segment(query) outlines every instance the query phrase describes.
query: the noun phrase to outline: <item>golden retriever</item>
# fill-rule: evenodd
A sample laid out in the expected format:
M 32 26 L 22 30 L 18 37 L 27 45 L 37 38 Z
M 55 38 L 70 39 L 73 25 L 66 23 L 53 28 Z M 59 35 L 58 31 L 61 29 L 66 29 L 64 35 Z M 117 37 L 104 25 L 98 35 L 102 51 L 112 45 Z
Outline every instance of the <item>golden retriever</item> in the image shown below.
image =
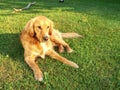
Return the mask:
M 43 58 L 44 59 L 46 55 L 51 57 L 64 63 L 65 64 L 66 64 L 75 68 L 76 68 L 80 67 L 75 63 L 61 56 L 54 50 L 54 46 L 58 46 L 58 50 L 59 52 L 63 52 L 64 51 L 64 47 L 66 48 L 67 52 L 72 52 L 72 50 L 69 46 L 62 38 L 62 36 L 65 37 L 79 37 L 79 35 L 75 33 L 60 33 L 57 29 L 56 31 L 53 27 L 53 22 L 46 17 L 44 16 L 38 16 L 34 18 L 30 20 L 29 20 L 25 27 L 23 31 L 21 32 L 20 37 L 21 42 L 24 49 L 24 58 L 26 62 L 30 67 L 33 70 L 34 74 L 36 80 L 41 81 L 43 80 L 43 75 L 40 69 L 36 63 L 35 62 L 36 58 L 39 57 Z

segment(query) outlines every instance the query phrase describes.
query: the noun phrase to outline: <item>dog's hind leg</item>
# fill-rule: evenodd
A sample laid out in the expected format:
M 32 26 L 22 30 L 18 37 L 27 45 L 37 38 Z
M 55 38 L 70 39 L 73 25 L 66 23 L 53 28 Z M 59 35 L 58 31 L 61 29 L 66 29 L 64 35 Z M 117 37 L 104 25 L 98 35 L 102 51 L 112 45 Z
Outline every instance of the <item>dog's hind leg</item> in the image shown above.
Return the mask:
M 64 52 L 64 48 L 63 45 L 58 45 L 58 50 L 60 53 Z
M 55 37 L 51 37 L 51 41 L 57 44 L 59 45 L 57 46 L 61 45 L 65 47 L 66 47 L 67 52 L 71 53 L 73 51 L 70 47 L 63 39 Z

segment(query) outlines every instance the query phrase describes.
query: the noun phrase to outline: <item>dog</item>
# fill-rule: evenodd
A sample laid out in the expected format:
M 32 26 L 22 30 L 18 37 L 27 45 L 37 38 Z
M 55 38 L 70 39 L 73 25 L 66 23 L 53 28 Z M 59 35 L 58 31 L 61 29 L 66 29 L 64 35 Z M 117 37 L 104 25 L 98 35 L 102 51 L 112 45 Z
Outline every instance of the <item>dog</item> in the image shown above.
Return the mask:
M 54 47 L 58 46 L 58 51 L 60 52 L 64 52 L 64 49 L 65 47 L 67 52 L 71 52 L 73 51 L 70 47 L 63 39 L 63 37 L 68 38 L 76 37 L 80 37 L 80 35 L 76 33 L 61 33 L 53 28 L 54 25 L 52 21 L 46 17 L 44 16 L 38 16 L 34 18 L 33 18 L 27 22 L 24 29 L 20 34 L 20 40 L 24 49 L 24 59 L 31 69 L 33 70 L 35 79 L 39 81 L 41 81 L 43 80 L 43 76 L 42 72 L 38 66 L 35 62 L 38 56 L 44 59 L 46 55 L 52 57 L 54 59 L 58 60 L 67 65 L 71 66 L 75 68 L 79 68 L 79 66 L 75 63 L 59 55 L 54 49 Z

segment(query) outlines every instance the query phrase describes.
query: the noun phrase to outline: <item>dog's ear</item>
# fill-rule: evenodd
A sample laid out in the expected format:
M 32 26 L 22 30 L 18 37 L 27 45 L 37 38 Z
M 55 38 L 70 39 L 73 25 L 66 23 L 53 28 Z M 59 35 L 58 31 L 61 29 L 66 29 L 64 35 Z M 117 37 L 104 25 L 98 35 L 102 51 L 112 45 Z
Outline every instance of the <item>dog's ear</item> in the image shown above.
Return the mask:
M 34 30 L 34 20 L 32 19 L 30 20 L 29 20 L 25 27 L 25 29 L 31 37 L 33 37 L 35 33 Z
M 50 19 L 50 24 L 49 35 L 52 35 L 53 29 L 54 24 L 53 23 Z

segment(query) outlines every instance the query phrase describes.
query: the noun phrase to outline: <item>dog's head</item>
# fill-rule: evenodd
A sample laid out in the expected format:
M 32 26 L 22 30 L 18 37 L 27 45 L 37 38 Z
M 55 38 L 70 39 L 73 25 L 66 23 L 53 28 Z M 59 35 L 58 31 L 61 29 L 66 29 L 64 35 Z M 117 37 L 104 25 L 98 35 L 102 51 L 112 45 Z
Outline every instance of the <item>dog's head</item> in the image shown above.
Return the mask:
M 25 29 L 31 37 L 33 37 L 37 38 L 40 42 L 45 41 L 47 41 L 49 38 L 51 34 L 52 36 L 53 26 L 53 22 L 44 16 L 39 16 L 34 18 L 30 20 L 29 20 L 25 27 Z

